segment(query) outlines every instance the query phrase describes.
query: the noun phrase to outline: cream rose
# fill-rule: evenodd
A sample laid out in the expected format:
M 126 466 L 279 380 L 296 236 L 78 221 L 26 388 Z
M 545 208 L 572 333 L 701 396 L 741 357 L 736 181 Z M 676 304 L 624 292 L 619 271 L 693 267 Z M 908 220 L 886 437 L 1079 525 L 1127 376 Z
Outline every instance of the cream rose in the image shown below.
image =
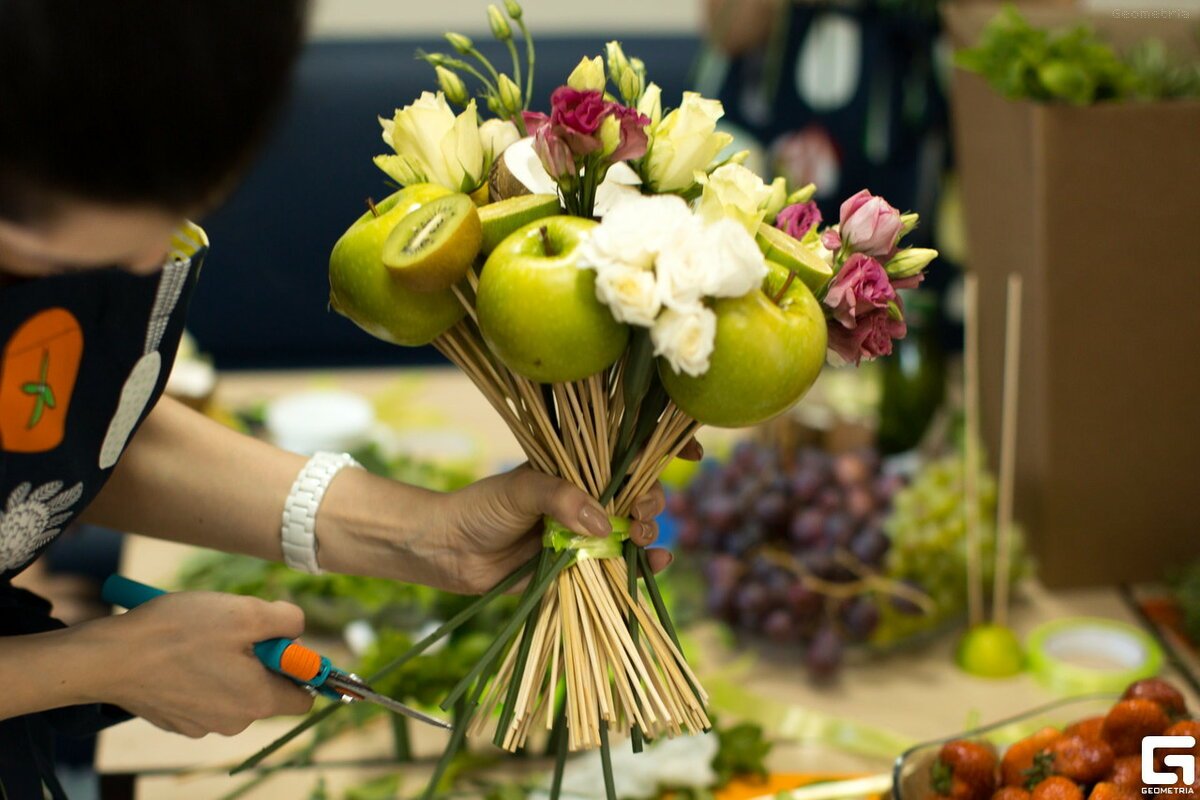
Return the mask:
M 720 101 L 704 98 L 696 92 L 685 92 L 680 107 L 667 114 L 651 131 L 647 154 L 643 160 L 642 173 L 644 180 L 652 192 L 657 193 L 681 191 L 694 185 L 696 171 L 706 171 L 718 153 L 734 139 L 730 134 L 716 131 L 717 120 L 724 114 Z
M 617 321 L 644 327 L 653 326 L 661 308 L 661 304 L 654 272 L 619 264 L 613 264 L 597 270 L 595 285 L 597 298 L 607 306 Z
M 628 197 L 611 208 L 591 234 L 581 250 L 579 265 L 583 267 L 601 269 L 609 265 L 621 265 L 643 270 L 651 270 L 660 253 L 676 246 L 676 230 L 692 222 L 692 214 L 683 200 L 675 196 L 638 196 Z
M 713 350 L 716 332 L 716 316 L 713 311 L 700 305 L 687 310 L 666 309 L 659 316 L 650 333 L 655 355 L 664 357 L 676 373 L 682 372 L 694 377 L 702 376 L 709 369 L 709 360 Z
M 773 190 L 754 172 L 739 164 L 726 164 L 715 170 L 707 177 L 697 209 L 698 214 L 707 222 L 712 223 L 724 218 L 734 219 L 742 225 L 751 235 L 755 234 L 766 213 L 767 207 L 772 201 Z
M 760 288 L 767 274 L 765 258 L 752 236 L 737 222 L 731 219 L 722 219 L 705 227 L 706 250 L 713 265 L 703 286 L 703 295 L 713 297 L 740 297 L 755 289 Z
M 460 115 L 455 116 L 442 93 L 424 92 L 417 101 L 396 111 L 393 120 L 381 120 L 383 139 L 395 152 L 395 156 L 377 156 L 375 162 L 383 171 L 403 185 L 425 181 L 436 183 L 456 191 L 469 192 L 478 188 L 486 177 L 490 164 L 485 155 L 475 103 L 472 99 Z

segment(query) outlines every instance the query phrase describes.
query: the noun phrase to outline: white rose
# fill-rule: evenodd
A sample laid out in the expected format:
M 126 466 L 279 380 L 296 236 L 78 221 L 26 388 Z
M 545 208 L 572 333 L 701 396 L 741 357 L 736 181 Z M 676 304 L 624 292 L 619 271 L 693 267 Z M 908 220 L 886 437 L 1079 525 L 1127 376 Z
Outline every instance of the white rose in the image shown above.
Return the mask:
M 705 250 L 709 253 L 713 267 L 702 287 L 703 295 L 711 297 L 740 297 L 761 286 L 767 274 L 765 258 L 755 241 L 739 223 L 731 219 L 722 219 L 705 227 Z
M 651 337 L 655 355 L 664 357 L 676 373 L 682 372 L 694 377 L 702 376 L 709 369 L 709 360 L 713 350 L 716 332 L 716 316 L 713 311 L 703 306 L 697 306 L 684 312 L 668 308 L 661 313 L 651 330 Z
M 695 182 L 695 172 L 707 170 L 716 155 L 734 139 L 729 133 L 715 131 L 717 120 L 724 114 L 722 104 L 716 100 L 706 99 L 694 92 L 685 92 L 680 107 L 667 114 L 650 132 L 647 153 L 642 163 L 643 177 L 653 193 L 675 192 L 690 188 Z
M 617 321 L 644 327 L 652 327 L 661 308 L 656 280 L 653 272 L 619 264 L 613 264 L 597 270 L 595 285 L 597 298 L 607 306 Z
M 765 215 L 774 191 L 755 173 L 740 164 L 726 164 L 713 171 L 706 179 L 697 211 L 706 222 L 715 222 L 723 218 L 736 219 L 753 236 L 756 232 Z
M 511 145 L 521 138 L 520 134 L 515 124 L 511 120 L 488 119 L 479 126 L 479 135 L 486 159 L 489 163 L 499 156 Z
M 692 216 L 685 202 L 677 196 L 640 196 L 627 198 L 611 209 L 599 225 L 595 227 L 580 253 L 580 266 L 599 269 L 612 264 L 623 265 L 644 270 L 651 270 L 660 252 L 675 245 L 675 231 L 682 225 L 691 224 Z
M 690 216 L 688 223 L 677 227 L 672 242 L 661 251 L 655 266 L 661 295 L 664 304 L 671 308 L 682 310 L 694 308 L 707 293 L 706 287 L 714 282 L 714 274 L 721 270 L 703 226 L 697 218 Z
M 402 183 L 427 181 L 439 184 L 456 191 L 469 192 L 479 187 L 485 178 L 489 165 L 481 139 L 475 101 L 471 100 L 457 117 L 448 104 L 443 93 L 424 92 L 417 101 L 396 111 L 393 121 L 381 120 L 384 140 L 394 149 L 397 157 L 381 156 L 376 159 L 377 166 Z

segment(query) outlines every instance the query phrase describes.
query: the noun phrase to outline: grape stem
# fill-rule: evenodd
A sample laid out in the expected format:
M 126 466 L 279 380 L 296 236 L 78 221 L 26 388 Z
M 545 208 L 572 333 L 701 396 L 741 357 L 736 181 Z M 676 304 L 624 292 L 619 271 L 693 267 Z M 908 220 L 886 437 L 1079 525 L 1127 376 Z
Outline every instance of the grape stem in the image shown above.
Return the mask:
M 830 581 L 815 575 L 791 554 L 765 546 L 758 552 L 774 564 L 796 575 L 804 587 L 834 599 L 849 599 L 871 591 L 907 600 L 920 608 L 923 614 L 930 615 L 936 611 L 936 604 L 927 594 L 905 583 L 888 578 L 871 570 L 851 554 L 843 549 L 836 550 L 833 558 L 856 575 L 857 580 L 846 582 Z

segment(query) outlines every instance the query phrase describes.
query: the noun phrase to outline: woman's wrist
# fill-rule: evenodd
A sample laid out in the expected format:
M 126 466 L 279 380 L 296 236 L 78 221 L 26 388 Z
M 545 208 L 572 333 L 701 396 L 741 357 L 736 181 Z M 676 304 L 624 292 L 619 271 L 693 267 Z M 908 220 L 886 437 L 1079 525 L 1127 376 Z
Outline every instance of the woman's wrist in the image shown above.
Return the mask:
M 0 677 L 7 689 L 0 698 L 0 719 L 66 706 L 109 701 L 104 688 L 125 659 L 108 658 L 104 635 L 95 635 L 97 626 L 103 626 L 104 620 L 98 620 L 55 631 L 0 639 Z
M 324 571 L 345 574 L 372 576 L 422 583 L 422 562 L 426 560 L 425 550 L 444 538 L 450 496 L 373 475 L 361 469 L 342 469 L 330 484 L 317 513 L 316 530 L 319 564 Z

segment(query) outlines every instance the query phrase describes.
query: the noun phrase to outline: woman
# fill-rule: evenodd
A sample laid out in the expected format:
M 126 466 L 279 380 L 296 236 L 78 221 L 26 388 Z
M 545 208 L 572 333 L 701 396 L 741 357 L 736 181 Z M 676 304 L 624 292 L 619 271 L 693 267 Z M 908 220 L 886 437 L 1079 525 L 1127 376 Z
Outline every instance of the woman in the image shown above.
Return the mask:
M 306 712 L 312 700 L 304 690 L 264 669 L 250 653 L 253 641 L 303 633 L 303 614 L 292 604 L 204 592 L 170 594 L 126 614 L 66 628 L 50 617 L 48 604 L 8 583 L 74 519 L 288 563 L 294 566 L 419 582 L 452 592 L 481 593 L 538 550 L 534 526 L 547 513 L 581 534 L 606 535 L 611 525 L 595 500 L 566 483 L 523 467 L 450 494 L 438 494 L 370 475 L 335 453 L 306 459 L 234 433 L 168 399 L 160 399 L 207 244 L 203 231 L 188 222 L 221 202 L 252 155 L 280 105 L 303 36 L 305 4 L 297 0 L 143 0 L 0 0 L 0 410 L 0 687 L 0 785 L 10 800 L 62 794 L 53 777 L 52 730 L 87 734 L 130 713 L 187 736 L 238 733 L 256 718 Z M 657 489 L 640 501 L 631 535 L 643 546 L 654 539 L 663 494 Z M 670 561 L 666 552 L 653 552 L 656 569 Z

